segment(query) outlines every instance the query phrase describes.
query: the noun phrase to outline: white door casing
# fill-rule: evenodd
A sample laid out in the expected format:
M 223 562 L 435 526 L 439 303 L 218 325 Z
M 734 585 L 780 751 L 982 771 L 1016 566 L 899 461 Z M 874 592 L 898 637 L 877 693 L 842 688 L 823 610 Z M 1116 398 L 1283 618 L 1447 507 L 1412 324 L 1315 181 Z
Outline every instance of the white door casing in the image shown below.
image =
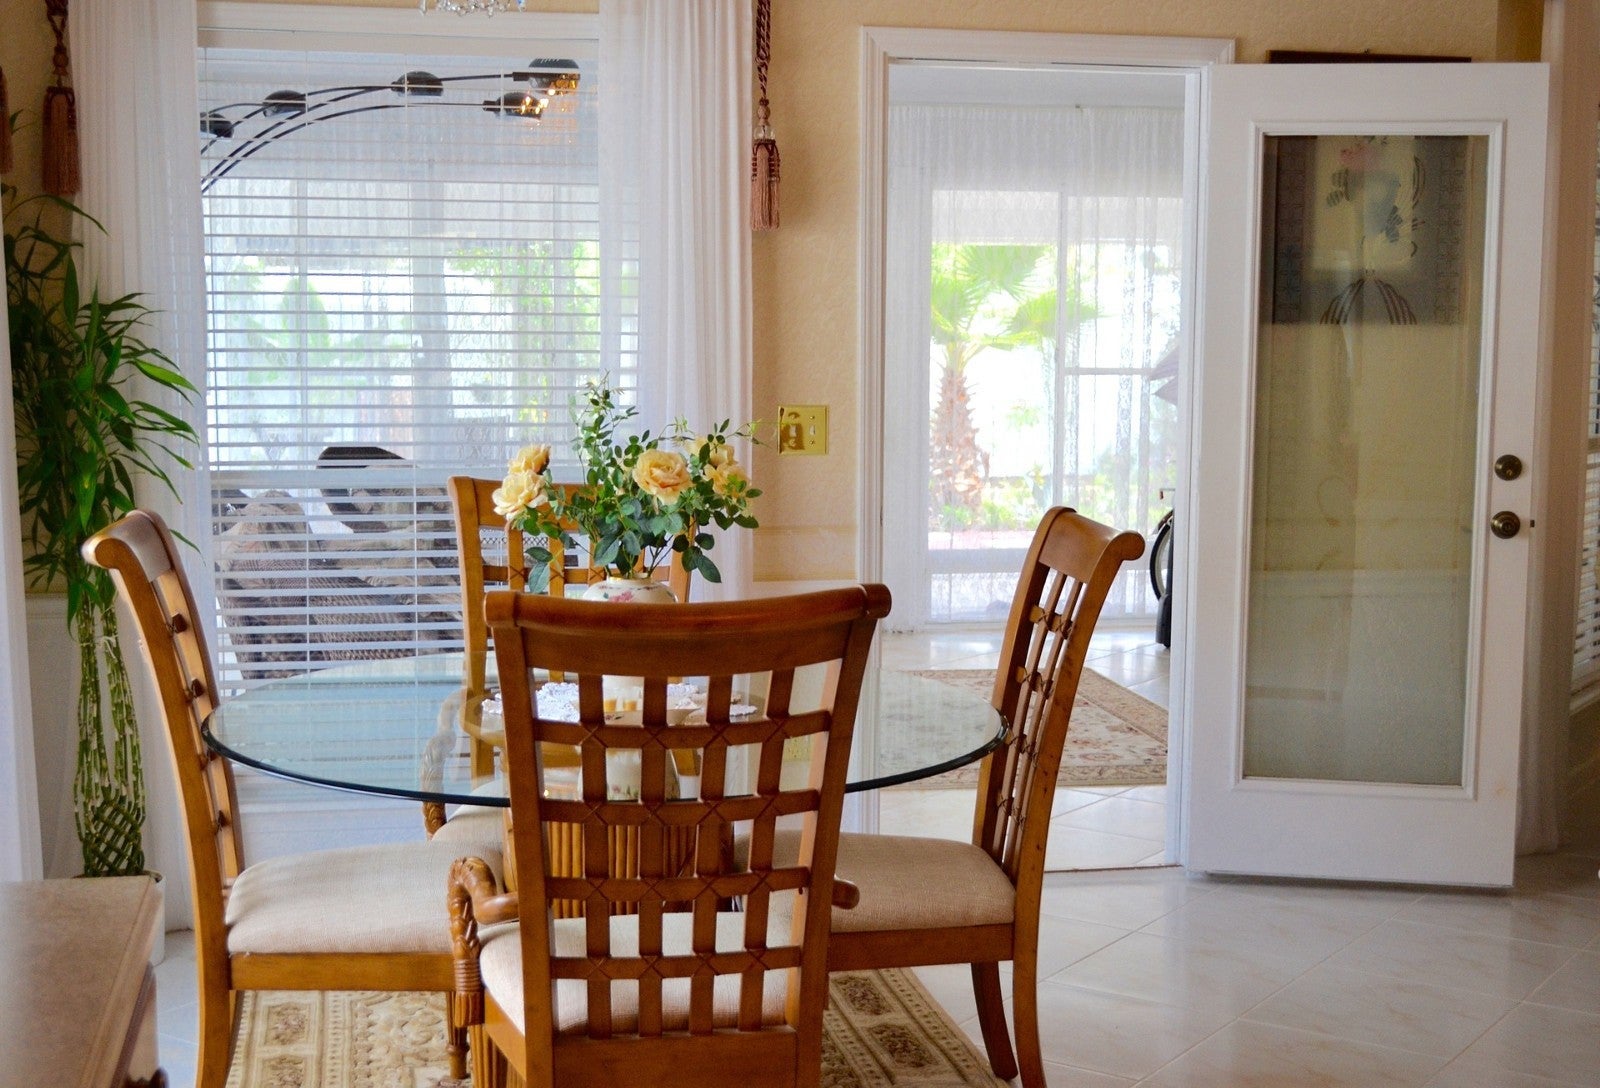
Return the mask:
M 1513 860 L 1529 590 L 1536 439 L 1548 72 L 1544 65 L 1221 66 L 1210 72 L 1200 343 L 1194 393 L 1194 447 L 1178 582 L 1188 655 L 1174 678 L 1190 720 L 1179 859 L 1193 869 L 1306 877 L 1482 885 L 1509 885 Z M 1298 669 L 1315 632 L 1288 633 L 1248 659 L 1250 600 L 1258 352 L 1269 329 L 1262 321 L 1263 146 L 1270 137 L 1320 134 L 1476 136 L 1486 145 L 1486 208 L 1474 467 L 1471 491 L 1470 593 L 1462 594 L 1465 716 L 1457 784 L 1420 785 L 1245 773 L 1246 676 L 1270 657 Z M 1363 594 L 1391 599 L 1427 581 L 1426 570 L 1356 571 L 1355 612 Z M 1489 518 L 1500 509 L 1518 513 L 1527 529 L 1507 541 L 1489 535 Z M 1519 455 L 1528 466 L 1516 480 L 1498 479 L 1490 466 L 1505 452 Z M 1308 570 L 1300 577 L 1314 596 L 1321 573 Z M 1406 668 L 1404 652 L 1378 664 Z M 1441 413 L 1453 391 L 1441 389 Z M 1357 699 L 1372 692 L 1355 684 Z

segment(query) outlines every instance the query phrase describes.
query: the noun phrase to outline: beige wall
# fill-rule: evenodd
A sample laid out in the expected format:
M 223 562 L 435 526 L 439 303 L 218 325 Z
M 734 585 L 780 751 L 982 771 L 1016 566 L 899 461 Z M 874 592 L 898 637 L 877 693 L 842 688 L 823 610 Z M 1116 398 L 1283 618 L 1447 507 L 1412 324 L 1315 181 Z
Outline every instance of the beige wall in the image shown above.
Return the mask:
M 761 501 L 756 562 L 759 579 L 853 577 L 856 500 L 858 77 L 861 26 L 886 25 L 1112 34 L 1181 35 L 1234 38 L 1240 62 L 1260 61 L 1270 48 L 1470 55 L 1476 59 L 1531 59 L 1537 55 L 1540 0 L 1347 0 L 1342 5 L 1310 0 L 1264 4 L 1254 0 L 1163 0 L 1117 5 L 1091 0 L 1008 0 L 1000 4 L 976 4 L 968 0 L 775 0 L 771 89 L 783 167 L 781 231 L 754 237 L 756 414 L 770 419 L 785 400 L 830 406 L 830 453 L 824 457 L 780 457 L 760 449 L 753 470 L 768 496 Z M 39 0 L 0 0 L 0 60 L 11 83 L 12 107 L 26 106 L 35 119 L 48 68 L 49 37 Z M 26 190 L 38 185 L 37 130 L 23 134 L 16 178 Z M 596 10 L 593 0 L 530 0 L 529 7 L 554 11 Z M 371 6 L 411 6 L 408 0 L 353 0 Z

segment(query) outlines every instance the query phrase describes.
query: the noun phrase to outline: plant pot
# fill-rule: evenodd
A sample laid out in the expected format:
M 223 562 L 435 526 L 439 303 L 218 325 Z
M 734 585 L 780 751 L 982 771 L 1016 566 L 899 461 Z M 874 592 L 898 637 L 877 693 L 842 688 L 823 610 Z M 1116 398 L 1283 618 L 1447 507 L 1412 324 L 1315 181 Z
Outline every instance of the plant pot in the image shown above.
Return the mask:
M 156 933 L 149 961 L 152 967 L 160 965 L 165 959 L 166 944 L 165 940 L 166 924 L 165 898 L 166 894 L 166 882 L 162 873 L 147 870 L 147 874 L 153 879 L 157 892 L 160 897 L 160 908 L 157 915 Z
M 583 599 L 625 603 L 671 604 L 677 602 L 677 598 L 666 584 L 654 581 L 646 576 L 628 577 L 609 576 L 601 581 L 590 584 L 583 593 Z

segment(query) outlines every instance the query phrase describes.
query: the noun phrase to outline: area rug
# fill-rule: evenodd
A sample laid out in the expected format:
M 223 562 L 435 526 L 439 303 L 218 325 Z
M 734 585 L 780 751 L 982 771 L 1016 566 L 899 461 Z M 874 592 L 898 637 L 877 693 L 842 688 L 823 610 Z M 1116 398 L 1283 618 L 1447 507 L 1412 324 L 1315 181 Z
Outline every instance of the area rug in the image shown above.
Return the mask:
M 429 993 L 321 992 L 267 992 L 242 994 L 238 1040 L 226 1088 L 435 1088 L 449 1085 L 443 996 Z M 994 1088 L 1005 1085 L 988 1070 L 987 1062 L 908 970 L 837 972 L 830 977 L 830 1005 L 825 1013 L 822 1088 Z
M 1057 781 L 1060 786 L 1129 786 L 1159 784 L 1166 782 L 1168 716 L 1166 710 L 1090 669 L 1085 669 L 1079 684 Z M 989 696 L 993 690 L 995 671 L 982 669 L 922 670 L 915 674 Z M 978 763 L 915 783 L 911 787 L 974 788 L 978 777 Z

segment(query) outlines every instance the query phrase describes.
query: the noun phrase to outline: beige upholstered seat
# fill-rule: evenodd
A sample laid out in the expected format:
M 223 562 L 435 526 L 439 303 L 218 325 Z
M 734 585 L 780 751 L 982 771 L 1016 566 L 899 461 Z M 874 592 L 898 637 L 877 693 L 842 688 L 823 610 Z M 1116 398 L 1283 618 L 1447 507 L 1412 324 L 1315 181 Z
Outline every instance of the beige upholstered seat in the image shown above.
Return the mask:
M 464 853 L 484 857 L 487 881 L 499 880 L 500 838 L 435 844 L 424 842 L 339 850 L 272 859 L 246 868 L 231 764 L 204 745 L 200 729 L 220 698 L 203 630 L 208 621 L 199 616 L 170 535 L 157 515 L 137 510 L 84 542 L 84 559 L 110 571 L 119 594 L 138 624 L 142 653 L 159 697 L 185 824 L 190 868 L 199 995 L 198 1088 L 222 1088 L 230 1066 L 236 991 L 254 989 L 450 990 L 453 976 L 444 893 L 451 861 Z M 452 1065 L 464 1073 L 464 1029 L 451 1032 Z
M 515 927 L 505 926 L 484 939 L 480 962 L 485 993 L 506 1011 L 517 1030 L 525 1032 L 525 1011 L 520 996 L 523 977 L 521 939 Z M 581 1035 L 587 1032 L 587 1008 L 583 982 L 563 979 L 556 987 L 555 1031 L 565 1035 Z M 717 1030 L 734 1029 L 738 1022 L 740 990 L 738 975 L 719 975 L 713 982 L 712 1023 Z M 671 979 L 663 985 L 662 1002 L 663 1031 L 688 1031 L 689 979 Z M 662 953 L 681 957 L 692 952 L 693 916 L 683 911 L 662 916 Z M 767 972 L 762 992 L 761 1024 L 770 1028 L 784 1023 L 787 988 L 781 972 Z M 553 944 L 557 956 L 583 957 L 585 946 L 585 922 L 580 918 L 556 919 Z M 639 915 L 631 914 L 612 917 L 610 947 L 613 955 L 631 957 L 639 954 Z M 767 935 L 769 948 L 790 945 L 794 896 L 773 897 Z M 630 1034 L 638 1031 L 637 989 L 623 987 L 611 1004 L 612 1030 Z M 716 916 L 716 948 L 725 952 L 743 951 L 743 914 L 725 911 Z
M 862 586 L 791 597 L 693 605 L 618 605 L 505 592 L 488 594 L 487 607 L 502 683 L 516 904 L 473 859 L 458 863 L 450 893 L 459 982 L 454 1001 L 472 1024 L 473 1088 L 596 1088 L 741 1088 L 819 1084 L 836 843 L 861 678 L 877 620 L 888 612 L 889 594 L 882 586 Z M 539 719 L 528 678 L 531 668 L 569 675 L 579 688 L 577 722 Z M 705 677 L 704 721 L 670 723 L 666 686 L 671 676 Z M 640 722 L 608 721 L 602 705 L 605 676 L 641 676 Z M 580 752 L 578 794 L 548 792 L 540 753 L 554 743 Z M 688 750 L 702 755 L 699 796 L 668 799 L 674 753 Z M 726 833 L 735 823 L 752 826 L 748 867 L 736 870 L 726 860 Z M 786 745 L 808 747 L 812 766 L 804 784 L 784 786 L 782 772 Z M 791 863 L 775 861 L 773 837 L 783 816 L 803 823 Z M 764 706 L 733 719 L 735 685 L 764 677 Z M 819 665 L 829 678 L 815 699 L 795 695 L 795 672 Z M 638 767 L 626 796 L 614 796 L 608 767 Z M 576 860 L 561 848 L 556 828 L 573 828 L 584 849 Z M 481 936 L 478 925 L 506 920 L 515 910 L 521 925 Z M 562 904 L 576 908 L 577 918 L 558 917 Z
M 493 870 L 500 870 L 499 828 L 477 841 L 409 843 L 329 850 L 272 858 L 250 866 L 240 874 L 229 895 L 224 917 L 229 954 L 362 954 L 417 953 L 449 955 L 450 947 L 444 889 L 451 863 L 465 852 L 483 851 Z
M 1105 599 L 1121 566 L 1143 553 L 1143 539 L 1131 532 L 1118 532 L 1064 508 L 1047 510 L 1033 538 L 1012 603 L 992 700 L 1011 726 L 1004 744 L 984 759 L 978 783 L 972 843 L 842 835 L 836 874 L 860 888 L 860 902 L 853 912 L 834 912 L 828 965 L 834 970 L 971 963 L 982 1031 L 993 1070 L 1005 1080 L 1020 1074 L 1025 1088 L 1045 1088 L 1037 1025 L 1037 947 L 1039 902 L 1052 802 L 1070 716 L 1089 640 Z M 1009 1042 L 998 963 L 1013 961 L 1012 1000 L 1017 1053 Z

